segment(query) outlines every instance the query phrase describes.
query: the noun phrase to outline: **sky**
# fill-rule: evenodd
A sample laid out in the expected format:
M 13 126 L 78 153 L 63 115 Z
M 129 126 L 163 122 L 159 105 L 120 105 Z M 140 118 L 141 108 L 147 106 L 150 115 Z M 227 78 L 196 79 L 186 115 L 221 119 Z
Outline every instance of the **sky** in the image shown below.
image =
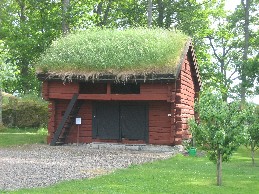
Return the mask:
M 239 3 L 240 5 L 240 0 L 226 0 L 225 6 L 226 10 L 231 10 L 232 12 Z

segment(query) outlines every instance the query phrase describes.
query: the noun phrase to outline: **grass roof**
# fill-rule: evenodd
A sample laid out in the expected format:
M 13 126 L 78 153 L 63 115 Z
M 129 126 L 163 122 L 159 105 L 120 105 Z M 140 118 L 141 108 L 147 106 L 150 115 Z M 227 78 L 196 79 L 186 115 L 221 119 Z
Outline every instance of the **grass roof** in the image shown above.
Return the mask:
M 180 58 L 184 50 L 186 43 L 190 38 L 178 31 L 172 31 L 160 29 L 142 29 L 113 30 L 109 29 L 91 29 L 74 33 L 54 41 L 50 48 L 42 55 L 36 66 L 37 72 L 40 73 L 46 73 L 51 75 L 70 76 L 80 75 L 86 77 L 98 77 L 98 75 L 110 74 L 115 75 L 118 77 L 124 77 L 128 75 L 165 74 L 174 74 L 176 67 L 180 62 Z

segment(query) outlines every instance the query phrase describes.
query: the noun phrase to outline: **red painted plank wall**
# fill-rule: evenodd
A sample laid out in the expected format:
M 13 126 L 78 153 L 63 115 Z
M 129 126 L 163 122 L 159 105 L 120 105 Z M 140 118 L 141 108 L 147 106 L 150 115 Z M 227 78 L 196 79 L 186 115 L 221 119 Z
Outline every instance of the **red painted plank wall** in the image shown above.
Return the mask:
M 50 81 L 52 82 L 48 82 L 48 93 L 51 94 L 49 93 L 56 94 L 71 94 L 78 93 L 79 91 L 79 84 L 75 82 L 67 83 L 65 83 L 57 81 Z
M 90 101 L 85 101 L 80 110 L 78 114 L 78 116 L 80 116 L 82 120 L 81 119 L 82 124 L 79 127 L 79 143 L 91 143 L 92 141 L 92 102 Z M 78 126 L 77 125 L 73 125 L 73 127 L 72 127 L 69 135 L 66 140 L 66 143 L 76 143 L 77 141 Z
M 49 105 L 51 108 L 51 109 L 49 108 L 50 113 L 50 117 L 48 125 L 48 138 L 47 142 L 50 143 L 58 126 L 61 121 L 63 115 L 65 111 L 67 106 L 68 106 L 69 102 L 68 100 L 51 100 Z
M 48 127 L 48 134 L 47 141 L 49 144 L 53 136 L 53 134 L 56 129 L 55 130 L 56 124 L 55 126 L 56 122 L 56 104 L 54 100 L 50 100 L 49 102 L 48 109 L 49 114 Z
M 171 117 L 167 115 L 171 113 L 170 107 L 171 109 L 171 103 L 169 103 L 165 101 L 152 101 L 150 102 L 149 103 L 149 143 L 152 144 L 168 145 L 172 143 L 170 142 L 171 130 Z
M 60 96 L 70 94 L 79 93 L 79 84 L 76 82 L 62 84 L 64 83 L 56 81 L 52 81 L 48 82 L 46 81 L 44 82 L 43 83 L 43 91 L 42 89 L 44 99 L 48 100 L 49 96 L 49 94 L 55 94 L 58 96 Z M 140 85 L 140 94 L 137 95 L 146 94 L 155 94 L 168 95 L 168 90 L 169 84 L 163 83 L 165 84 L 159 83 L 153 83 L 155 84 L 149 83 L 145 83 Z
M 92 142 L 92 105 L 91 101 L 85 101 L 80 110 L 78 114 L 82 119 L 82 124 L 80 125 L 79 132 L 79 143 L 88 143 Z M 57 101 L 52 101 L 51 105 L 50 103 L 51 109 L 51 115 L 49 120 L 48 129 L 49 133 L 48 142 L 49 144 L 53 137 L 54 133 L 62 119 L 62 116 L 66 110 L 67 107 L 69 103 L 69 100 L 55 100 Z M 77 141 L 77 133 L 78 129 L 76 125 L 73 125 L 68 136 L 66 140 L 67 142 L 65 143 L 76 143 Z
M 174 106 L 175 118 L 175 123 L 176 127 L 175 136 L 175 140 L 174 144 L 182 144 L 182 140 L 187 139 L 189 139 L 191 136 L 190 132 L 188 131 L 188 127 L 187 123 L 188 119 L 194 115 L 194 111 L 195 89 L 193 72 L 191 68 L 190 63 L 188 60 L 187 55 L 182 66 L 179 77 L 177 81 L 176 99 L 175 108 Z
M 168 94 L 168 85 L 170 84 L 164 83 L 145 83 L 140 85 L 140 93 L 143 94 Z
M 42 84 L 42 95 L 43 99 L 48 100 L 49 98 L 49 89 L 48 91 L 49 87 L 48 89 L 49 83 L 48 81 L 44 81 Z
M 168 145 L 172 143 L 170 141 L 171 131 L 171 117 L 167 115 L 170 114 L 170 107 L 171 107 L 170 103 L 163 101 L 150 101 L 149 104 L 149 143 L 152 144 Z M 85 101 L 80 110 L 78 115 L 82 118 L 82 125 L 80 125 L 79 136 L 79 143 L 89 143 L 93 141 L 92 138 L 92 101 Z M 69 102 L 68 100 L 59 100 L 57 101 L 52 101 L 50 106 L 52 107 L 51 112 L 51 117 L 49 121 L 49 127 L 48 127 L 50 135 L 48 139 L 49 144 L 53 136 L 54 132 L 62 118 L 62 113 L 63 115 Z M 77 143 L 77 132 L 78 128 L 75 124 L 72 128 L 66 141 L 68 143 Z M 129 141 L 128 143 L 133 143 Z M 54 123 L 53 118 L 55 121 Z M 144 142 L 139 142 L 142 143 Z

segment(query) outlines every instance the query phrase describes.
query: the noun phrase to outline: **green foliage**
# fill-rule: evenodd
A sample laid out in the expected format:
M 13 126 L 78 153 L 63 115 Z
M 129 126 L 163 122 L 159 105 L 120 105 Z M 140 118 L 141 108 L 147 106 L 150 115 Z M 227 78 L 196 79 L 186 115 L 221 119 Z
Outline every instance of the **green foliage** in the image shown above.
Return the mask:
M 37 130 L 37 134 L 43 135 L 47 136 L 48 134 L 48 130 L 47 129 L 42 127 L 43 128 L 41 128 Z
M 190 128 L 197 144 L 199 144 L 203 149 L 207 150 L 210 156 L 210 160 L 216 162 L 218 158 L 217 153 L 221 153 L 224 161 L 228 161 L 233 153 L 244 141 L 244 130 L 243 125 L 245 114 L 240 108 L 239 102 L 226 103 L 228 102 L 223 101 L 222 96 L 218 94 L 214 94 L 209 91 L 204 91 L 201 96 L 200 100 L 195 105 L 196 110 L 199 114 L 199 123 L 196 123 L 193 119 L 189 121 Z
M 225 193 L 233 193 L 237 194 L 252 193 L 256 193 L 259 189 L 258 178 L 259 180 L 259 171 L 249 165 L 250 160 L 249 155 L 249 150 L 242 148 L 233 156 L 233 161 L 226 164 L 226 168 L 223 169 L 225 173 L 224 176 L 225 182 L 223 187 L 217 187 L 214 183 L 214 166 L 212 162 L 208 162 L 206 157 L 187 157 L 179 155 L 166 160 L 157 161 L 142 165 L 136 165 L 132 166 L 127 169 L 122 169 L 110 174 L 91 179 L 67 181 L 45 188 L 23 189 L 16 191 L 9 191 L 5 193 L 15 193 L 20 194 L 27 193 L 57 193 L 68 194 L 72 193 L 83 194 L 95 194 L 136 193 L 162 194 L 169 193 L 181 193 L 185 194 L 194 193 L 208 193 L 212 194 Z M 259 158 L 258 153 L 255 157 Z
M 65 74 L 68 72 L 71 74 L 82 75 L 108 73 L 119 74 L 129 74 L 164 73 L 173 73 L 176 66 L 180 63 L 180 58 L 188 38 L 187 36 L 177 31 L 173 31 L 158 29 L 149 29 L 139 28 L 137 29 L 118 30 L 104 29 L 92 29 L 78 32 L 59 39 L 53 43 L 40 60 L 37 66 L 39 72 L 59 74 Z
M 253 166 L 255 162 L 254 159 L 254 153 L 259 147 L 259 105 L 247 104 L 244 110 L 246 114 L 245 120 L 246 138 L 246 142 L 245 142 L 248 147 L 250 147 L 252 155 L 252 160 Z
M 59 2 L 48 0 L 44 1 L 24 0 L 19 1 L 9 0 L 0 0 L 0 39 L 4 41 L 4 45 L 8 52 L 8 63 L 10 67 L 14 67 L 18 72 L 17 77 L 17 81 L 7 82 L 4 83 L 5 91 L 12 92 L 17 92 L 21 94 L 32 92 L 36 93 L 39 92 L 40 85 L 35 75 L 34 66 L 33 67 L 34 62 L 50 43 L 55 38 L 60 35 L 61 30 L 60 4 Z
M 9 98 L 9 100 L 3 106 L 3 121 L 4 125 L 8 126 L 17 127 L 36 127 L 45 126 L 47 125 L 48 115 L 48 106 L 46 102 L 42 100 L 35 97 L 34 98 L 30 97 L 26 97 L 22 98 Z
M 259 147 L 259 107 L 258 105 L 248 104 L 247 104 L 245 108 L 246 114 L 246 128 L 248 137 L 247 138 L 248 144 L 251 145 L 252 143 L 256 145 L 255 146 Z

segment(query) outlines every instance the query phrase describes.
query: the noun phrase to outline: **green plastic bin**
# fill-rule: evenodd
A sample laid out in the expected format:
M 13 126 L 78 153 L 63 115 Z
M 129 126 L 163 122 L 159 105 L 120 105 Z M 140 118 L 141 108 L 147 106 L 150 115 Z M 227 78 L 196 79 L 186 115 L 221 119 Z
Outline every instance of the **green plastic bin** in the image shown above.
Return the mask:
M 189 155 L 192 156 L 196 156 L 197 152 L 196 148 L 192 147 L 189 149 Z

